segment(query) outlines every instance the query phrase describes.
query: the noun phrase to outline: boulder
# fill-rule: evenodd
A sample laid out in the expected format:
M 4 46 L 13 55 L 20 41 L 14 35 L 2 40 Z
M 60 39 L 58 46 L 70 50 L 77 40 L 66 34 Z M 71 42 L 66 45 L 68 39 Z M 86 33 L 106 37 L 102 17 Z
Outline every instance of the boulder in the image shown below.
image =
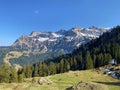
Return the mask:
M 42 79 L 41 77 L 38 81 L 38 84 L 42 85 L 45 84 L 49 85 L 53 83 L 49 80 L 42 77 Z
M 109 90 L 107 88 L 99 84 L 94 83 L 82 82 L 82 81 L 77 84 L 73 86 L 66 89 L 67 90 Z

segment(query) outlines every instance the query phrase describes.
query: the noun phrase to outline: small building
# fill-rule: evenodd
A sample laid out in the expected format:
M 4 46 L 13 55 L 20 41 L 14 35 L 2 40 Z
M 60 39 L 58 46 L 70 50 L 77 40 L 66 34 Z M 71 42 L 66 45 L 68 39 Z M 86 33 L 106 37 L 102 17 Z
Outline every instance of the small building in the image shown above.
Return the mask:
M 116 72 L 111 76 L 114 78 L 120 80 L 120 74 Z
M 113 73 L 113 71 L 109 69 L 106 69 L 104 73 L 109 75 Z
M 112 59 L 109 63 L 109 64 L 116 65 L 117 65 L 117 63 L 115 59 Z

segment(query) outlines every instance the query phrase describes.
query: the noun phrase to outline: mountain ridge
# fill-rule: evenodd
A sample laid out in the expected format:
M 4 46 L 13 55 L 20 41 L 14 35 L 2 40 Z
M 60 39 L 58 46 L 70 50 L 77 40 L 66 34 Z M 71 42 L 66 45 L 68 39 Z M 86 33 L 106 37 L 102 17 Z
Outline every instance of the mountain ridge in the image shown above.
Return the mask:
M 65 30 L 63 29 L 59 31 L 55 32 L 49 32 L 33 31 L 30 35 L 26 36 L 28 35 L 23 35 L 15 41 L 12 45 L 13 47 L 17 47 L 24 48 L 30 51 L 30 52 L 39 53 L 57 52 L 61 51 L 62 49 L 64 53 L 68 53 L 72 52 L 75 48 L 79 47 L 80 45 L 85 43 L 93 39 L 98 38 L 101 34 L 110 30 L 110 29 L 96 27 L 94 26 L 93 26 L 88 28 L 76 27 L 72 28 L 68 30 Z
M 93 39 L 98 38 L 103 33 L 111 30 L 111 28 L 104 28 L 92 26 L 88 28 L 76 27 L 74 27 L 68 30 L 62 29 L 58 31 L 54 32 L 50 32 L 34 31 L 29 34 L 31 35 L 26 35 L 24 34 L 14 42 L 11 46 L 7 47 L 0 47 L 2 52 L 0 54 L 1 58 L 0 56 L 1 61 L 0 64 L 6 63 L 3 61 L 6 61 L 6 55 L 10 53 L 11 51 L 15 51 L 19 53 L 22 53 L 20 54 L 22 55 L 17 58 L 12 57 L 8 59 L 7 58 L 7 62 L 11 63 L 11 65 L 14 64 L 24 65 L 27 64 L 34 64 L 35 62 L 44 61 L 48 59 L 50 60 L 51 59 L 60 55 L 72 53 L 71 52 L 76 49 L 83 44 L 87 43 L 88 42 Z

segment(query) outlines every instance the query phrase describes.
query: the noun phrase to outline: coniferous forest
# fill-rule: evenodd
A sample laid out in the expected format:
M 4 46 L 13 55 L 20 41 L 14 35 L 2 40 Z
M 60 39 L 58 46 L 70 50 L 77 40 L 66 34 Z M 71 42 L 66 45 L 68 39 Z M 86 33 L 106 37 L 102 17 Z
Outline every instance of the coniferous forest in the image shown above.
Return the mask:
M 69 54 L 62 55 L 52 59 L 47 60 L 42 62 L 38 62 L 32 65 L 24 65 L 23 68 L 22 68 L 17 71 L 16 71 L 14 67 L 10 67 L 7 65 L 2 65 L 0 68 L 0 82 L 8 82 L 6 83 L 15 82 L 22 82 L 24 77 L 25 78 L 36 77 L 41 76 L 54 75 L 52 74 L 62 73 L 66 72 L 70 70 L 83 70 L 95 68 L 109 64 L 109 63 L 113 58 L 118 63 L 120 63 L 120 26 L 115 26 L 111 31 L 104 33 L 99 38 L 92 40 L 91 41 L 87 43 L 82 45 L 71 53 Z

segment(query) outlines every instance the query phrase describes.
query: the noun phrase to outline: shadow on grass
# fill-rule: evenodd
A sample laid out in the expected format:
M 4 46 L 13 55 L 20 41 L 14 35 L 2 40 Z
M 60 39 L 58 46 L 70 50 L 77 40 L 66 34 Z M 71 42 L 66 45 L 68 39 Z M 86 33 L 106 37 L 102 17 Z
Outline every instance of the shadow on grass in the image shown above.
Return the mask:
M 64 90 L 73 90 L 72 87 L 69 87 Z
M 118 82 L 105 82 L 93 81 L 93 82 L 101 84 L 109 85 L 114 86 L 120 86 L 120 81 Z

